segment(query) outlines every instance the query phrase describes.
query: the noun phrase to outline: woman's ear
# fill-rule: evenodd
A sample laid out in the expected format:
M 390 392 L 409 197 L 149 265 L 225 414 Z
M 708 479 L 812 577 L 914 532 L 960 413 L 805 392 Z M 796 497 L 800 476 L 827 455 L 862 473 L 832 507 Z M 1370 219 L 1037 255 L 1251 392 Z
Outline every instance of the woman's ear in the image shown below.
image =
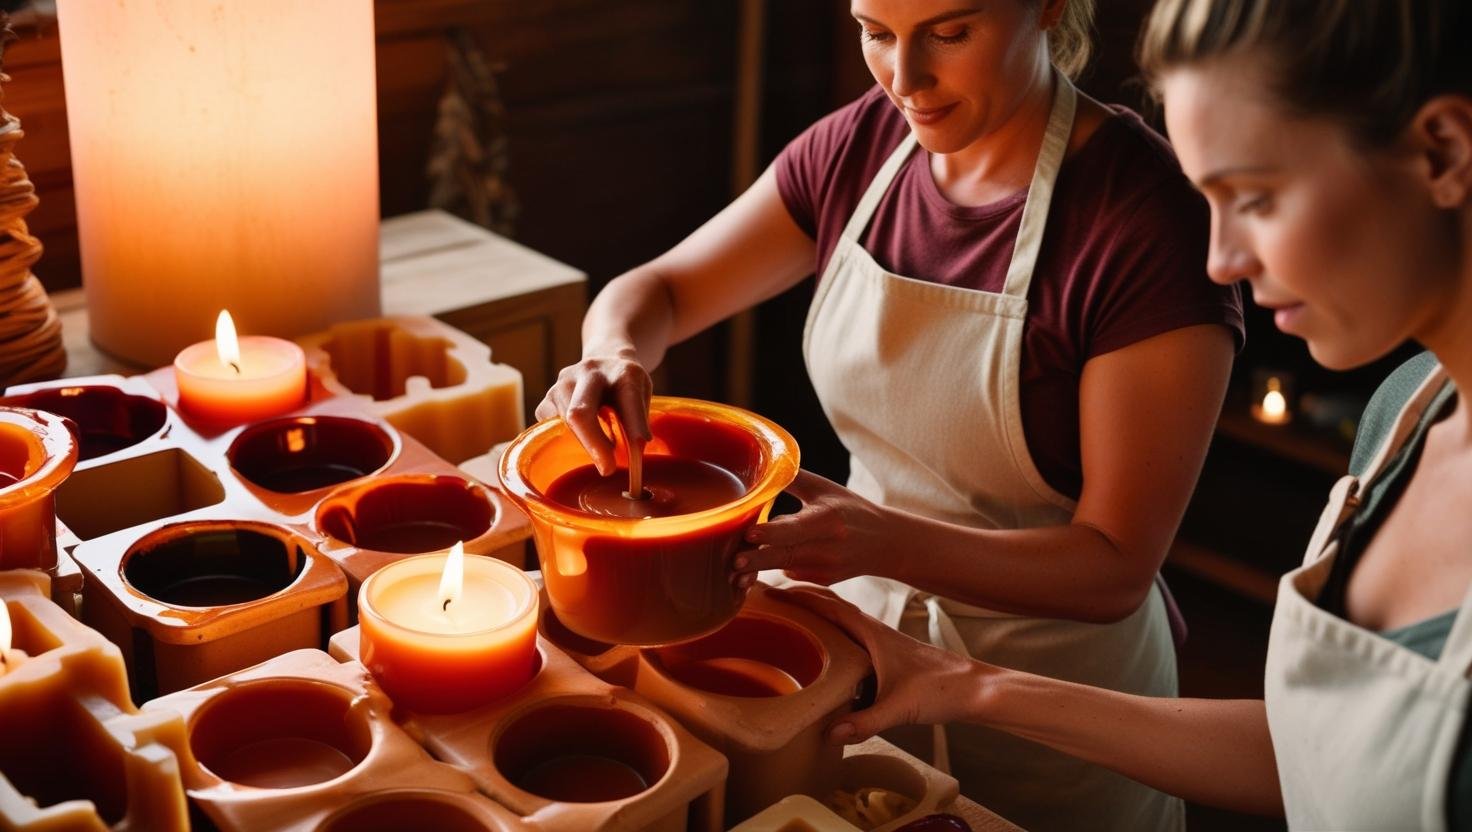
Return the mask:
M 1444 209 L 1460 208 L 1472 201 L 1472 98 L 1452 93 L 1431 98 L 1418 111 L 1408 128 L 1409 138 L 1422 163 L 1420 167 L 1425 177 L 1425 184 L 1434 203 Z

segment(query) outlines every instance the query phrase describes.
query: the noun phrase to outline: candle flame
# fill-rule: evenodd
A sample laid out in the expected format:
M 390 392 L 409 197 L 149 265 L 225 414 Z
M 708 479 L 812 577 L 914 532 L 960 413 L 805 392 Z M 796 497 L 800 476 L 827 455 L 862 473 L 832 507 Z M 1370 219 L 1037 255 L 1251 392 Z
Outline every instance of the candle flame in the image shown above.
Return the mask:
M 4 655 L 10 650 L 12 641 L 12 629 L 11 622 L 6 603 L 0 599 L 0 662 L 4 662 Z
M 457 542 L 450 550 L 443 570 L 439 587 L 439 598 L 441 602 L 442 611 L 448 611 L 450 605 L 460 599 L 463 585 L 464 559 L 463 542 Z
M 218 355 L 222 365 L 231 367 L 237 374 L 241 372 L 240 363 L 241 358 L 237 335 L 233 320 L 227 310 L 222 310 L 217 318 L 215 330 L 215 338 Z
M 1286 398 L 1281 391 L 1281 381 L 1275 377 L 1269 379 L 1267 383 L 1267 390 L 1263 398 L 1261 409 L 1263 415 L 1267 420 L 1276 421 L 1283 419 L 1286 414 L 1287 408 Z

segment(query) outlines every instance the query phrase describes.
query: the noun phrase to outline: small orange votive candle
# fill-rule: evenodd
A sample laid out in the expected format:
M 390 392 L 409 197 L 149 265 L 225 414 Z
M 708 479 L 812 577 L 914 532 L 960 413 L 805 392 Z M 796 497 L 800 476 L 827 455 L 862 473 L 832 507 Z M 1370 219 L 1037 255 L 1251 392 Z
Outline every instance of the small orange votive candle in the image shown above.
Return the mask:
M 216 328 L 216 339 L 191 345 L 177 355 L 173 364 L 181 410 L 191 418 L 211 424 L 234 425 L 258 421 L 287 413 L 300 407 L 306 400 L 307 386 L 304 350 L 294 343 L 283 339 L 261 336 L 238 338 L 228 312 L 221 312 Z
M 459 543 L 449 553 L 417 556 L 392 563 L 372 574 L 363 584 L 358 595 L 362 662 L 397 706 L 419 713 L 454 713 L 470 710 L 508 695 L 526 684 L 535 673 L 538 593 L 530 578 L 514 566 L 492 558 L 464 554 Z

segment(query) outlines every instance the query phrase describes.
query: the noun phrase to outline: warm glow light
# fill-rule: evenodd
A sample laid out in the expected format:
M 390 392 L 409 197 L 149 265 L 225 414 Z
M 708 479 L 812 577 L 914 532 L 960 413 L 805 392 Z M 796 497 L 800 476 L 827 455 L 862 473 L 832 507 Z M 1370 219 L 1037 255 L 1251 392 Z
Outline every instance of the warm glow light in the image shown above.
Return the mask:
M 1286 414 L 1286 399 L 1279 390 L 1272 389 L 1265 394 L 1262 404 L 1262 413 L 1267 420 L 1281 420 Z
M 216 348 L 221 364 L 232 368 L 239 374 L 241 361 L 240 350 L 236 330 L 228 310 L 222 310 L 218 315 L 215 326 L 215 334 Z
M 440 579 L 438 595 L 442 611 L 448 612 L 450 606 L 461 598 L 464 569 L 464 551 L 462 542 L 457 542 L 450 550 Z
M 301 453 L 306 447 L 306 440 L 304 431 L 300 428 L 290 428 L 285 435 L 286 446 L 289 453 Z
M 0 600 L 0 657 L 10 650 L 12 641 L 12 628 L 7 606 L 3 600 Z

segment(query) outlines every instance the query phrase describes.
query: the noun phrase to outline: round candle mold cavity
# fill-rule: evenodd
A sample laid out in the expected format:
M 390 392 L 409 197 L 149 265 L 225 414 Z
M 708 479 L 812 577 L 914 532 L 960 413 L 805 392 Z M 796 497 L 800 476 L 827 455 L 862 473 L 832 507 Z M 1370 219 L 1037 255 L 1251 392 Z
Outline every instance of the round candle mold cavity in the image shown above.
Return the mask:
M 665 675 L 680 684 L 712 694 L 748 698 L 774 697 L 795 693 L 816 681 L 826 664 L 826 653 L 816 639 L 805 629 L 775 618 L 750 614 L 739 616 L 728 625 L 712 634 L 691 642 L 645 651 L 652 664 Z
M 159 433 L 166 423 L 167 409 L 163 403 L 151 398 L 127 393 L 115 387 L 104 385 L 84 385 L 39 390 L 10 399 L 15 404 L 56 414 L 71 420 L 77 427 L 80 449 L 79 460 L 89 460 L 133 446 Z
M 318 508 L 316 519 L 318 529 L 326 535 L 361 549 L 406 554 L 426 553 L 447 549 L 456 542 L 475 539 L 489 531 L 495 519 L 495 508 L 483 486 L 461 477 L 422 475 L 418 476 L 383 477 L 335 491 Z
M 670 768 L 670 743 L 657 725 L 630 712 L 611 708 L 555 703 L 535 709 L 520 716 L 492 739 L 494 765 L 507 780 L 522 790 L 549 800 L 577 803 L 594 803 L 621 800 L 634 796 L 657 784 Z
M 126 582 L 143 595 L 172 606 L 202 608 L 245 603 L 270 596 L 290 586 L 305 569 L 309 547 L 288 532 L 264 525 L 251 527 L 236 523 L 221 522 L 165 527 L 141 539 L 125 553 L 121 571 Z
M 927 784 L 923 775 L 899 758 L 878 754 L 859 754 L 844 758 L 841 764 L 839 785 L 842 789 L 852 792 L 866 788 L 879 788 L 902 795 L 918 803 L 926 796 Z
M 737 408 L 689 399 L 654 397 L 650 413 L 651 440 L 644 446 L 645 487 L 656 488 L 650 478 L 651 460 L 670 457 L 706 463 L 731 474 L 744 486 L 745 493 L 730 501 L 701 510 L 649 518 L 600 516 L 560 502 L 551 495 L 555 482 L 588 466 L 587 453 L 562 420 L 545 420 L 521 434 L 504 453 L 498 470 L 505 491 L 530 517 L 549 602 L 566 628 L 588 639 L 612 644 L 661 645 L 692 639 L 714 631 L 734 618 L 746 595 L 730 582 L 729 561 L 743 543 L 744 530 L 765 519 L 775 498 L 794 478 L 800 458 L 793 438 L 770 420 Z M 627 445 L 620 439 L 616 445 L 619 465 L 627 464 Z
M 317 490 L 376 473 L 386 467 L 397 451 L 397 441 L 379 425 L 359 419 L 331 416 L 305 416 L 268 421 L 247 428 L 233 441 L 226 455 L 232 468 L 248 481 L 269 491 L 294 494 Z
M 333 814 L 318 828 L 318 832 L 401 832 L 413 829 L 435 830 L 435 832 L 489 832 L 483 821 L 446 798 L 443 793 L 415 790 L 395 790 L 359 800 Z
M 612 649 L 613 645 L 586 638 L 571 631 L 564 625 L 550 606 L 544 605 L 541 611 L 541 631 L 544 636 L 558 646 L 570 651 L 586 656 L 599 656 Z
M 191 722 L 188 739 L 198 763 L 222 780 L 246 786 L 280 789 L 312 785 L 341 777 L 364 760 L 373 742 L 367 713 L 352 707 L 353 693 L 337 686 L 301 679 L 269 679 L 245 683 L 226 691 L 202 706 Z
M 390 322 L 381 322 L 368 326 L 354 322 L 333 327 L 332 337 L 321 346 L 330 359 L 333 374 L 341 384 L 355 394 L 371 396 L 376 402 L 404 396 L 408 379 L 415 376 L 425 378 L 431 388 L 439 389 L 463 383 L 468 375 L 462 363 L 448 354 L 453 342 L 443 337 L 419 337 Z

